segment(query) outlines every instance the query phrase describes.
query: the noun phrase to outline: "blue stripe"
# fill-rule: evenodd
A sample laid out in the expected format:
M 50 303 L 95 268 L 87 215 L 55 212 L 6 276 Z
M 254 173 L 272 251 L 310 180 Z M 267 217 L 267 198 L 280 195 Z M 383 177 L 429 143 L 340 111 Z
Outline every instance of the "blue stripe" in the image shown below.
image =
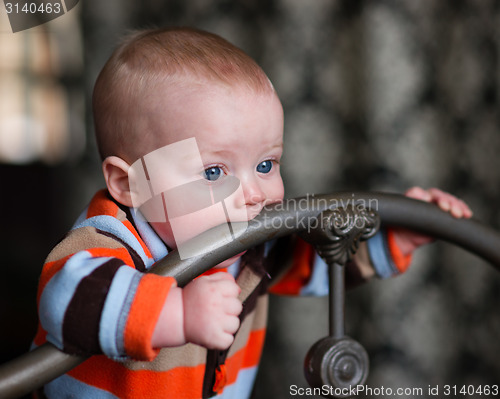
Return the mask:
M 124 330 L 124 325 L 126 321 L 132 301 L 127 299 L 135 294 L 140 279 L 142 274 L 133 268 L 126 266 L 122 266 L 117 271 L 110 286 L 102 312 L 99 329 L 99 340 L 102 351 L 109 357 L 116 359 L 122 358 L 126 355 L 124 345 L 124 340 L 123 336 Z
M 99 215 L 85 220 L 77 225 L 75 225 L 73 229 L 84 227 L 93 227 L 111 234 L 127 243 L 142 259 L 145 265 L 151 261 L 145 253 L 142 247 L 130 230 L 120 221 L 114 217 L 107 215 Z
M 73 226 L 76 226 L 81 223 L 87 219 L 88 205 L 84 210 L 79 216 L 77 220 L 74 222 Z
M 155 262 L 163 258 L 168 254 L 168 250 L 165 244 L 152 228 L 141 213 L 134 208 L 130 208 L 131 214 L 133 218 L 139 234 L 150 251 L 153 257 Z M 149 260 L 149 263 L 145 263 L 147 269 L 151 266 L 154 260 Z
M 81 280 L 112 258 L 92 258 L 91 254 L 85 250 L 74 255 L 67 261 L 62 269 L 53 276 L 44 289 L 40 301 L 39 314 L 41 326 L 48 332 L 47 339 L 59 348 L 63 347 L 62 327 L 66 310 L 73 297 L 75 291 Z
M 274 240 L 267 241 L 264 245 L 264 256 L 266 259 L 268 255 L 272 248 L 276 245 L 277 239 L 272 239 Z
M 376 235 L 369 240 L 367 242 L 370 258 L 377 275 L 382 278 L 388 278 L 400 273 L 394 264 L 388 247 L 386 238 L 384 233 L 379 231 Z M 328 281 L 328 267 L 324 260 L 317 254 L 315 256 L 311 278 L 307 285 L 306 285 L 301 289 L 300 294 L 305 296 L 309 295 L 320 296 L 327 295 L 329 290 Z
M 131 288 L 125 293 L 127 294 L 124 302 L 121 309 L 127 309 L 127 312 L 123 311 L 121 312 L 117 327 L 121 333 L 117 336 L 117 342 L 118 348 L 123 348 L 123 352 L 125 352 L 124 336 L 126 324 L 131 306 L 134 299 L 137 288 L 143 275 L 139 272 L 132 281 Z
M 395 275 L 399 273 L 392 260 L 385 236 L 385 234 L 380 230 L 376 235 L 367 241 L 369 255 L 375 270 L 378 276 L 382 278 L 388 278 Z
M 214 397 L 217 399 L 248 399 L 251 395 L 256 376 L 258 369 L 257 365 L 253 367 L 241 369 L 238 373 L 237 380 L 232 384 L 225 387 L 223 393 Z
M 54 399 L 84 398 L 100 399 L 117 399 L 119 398 L 109 392 L 86 384 L 67 375 L 63 375 L 44 386 L 44 392 L 48 399 Z
M 305 296 L 323 296 L 328 294 L 329 290 L 328 265 L 316 252 L 315 256 L 312 270 L 312 274 L 310 280 L 300 291 L 300 295 Z

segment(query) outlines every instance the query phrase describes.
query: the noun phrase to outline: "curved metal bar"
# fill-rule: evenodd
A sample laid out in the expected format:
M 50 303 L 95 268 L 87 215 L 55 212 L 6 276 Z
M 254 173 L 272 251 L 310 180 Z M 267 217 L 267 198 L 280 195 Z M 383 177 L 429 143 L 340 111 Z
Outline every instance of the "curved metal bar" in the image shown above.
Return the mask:
M 313 223 L 317 223 L 318 215 L 326 209 L 335 209 L 342 206 L 362 204 L 365 208 L 376 210 L 380 216 L 383 225 L 392 225 L 411 229 L 422 232 L 462 247 L 482 257 L 500 271 L 500 233 L 472 219 L 456 219 L 447 213 L 441 211 L 436 206 L 395 194 L 352 192 L 342 192 L 329 195 L 310 196 L 289 200 L 267 207 L 254 219 L 248 222 L 248 228 L 235 240 L 228 243 L 221 232 L 223 228 L 217 227 L 189 241 L 193 245 L 203 245 L 206 250 L 204 254 L 181 260 L 178 253 L 174 251 L 166 257 L 155 264 L 150 271 L 156 274 L 175 277 L 179 285 L 183 286 L 196 277 L 224 260 L 266 241 L 309 229 Z M 83 362 L 87 358 L 65 354 L 50 344 L 44 344 L 38 348 L 0 366 L 0 398 L 13 398 L 21 396 L 34 390 Z
M 474 219 L 456 219 L 446 212 L 441 211 L 437 206 L 396 194 L 354 192 L 356 193 L 337 193 L 329 195 L 311 196 L 289 200 L 266 208 L 254 219 L 248 222 L 248 228 L 235 240 L 229 243 L 215 239 L 217 227 L 195 238 L 192 242 L 199 246 L 202 242 L 206 243 L 207 252 L 203 255 L 190 258 L 181 262 L 176 252 L 156 263 L 152 270 L 157 274 L 175 276 L 180 285 L 185 284 L 217 264 L 251 247 L 272 239 L 307 230 L 317 219 L 320 213 L 327 209 L 333 209 L 348 205 L 362 205 L 367 209 L 373 209 L 380 215 L 381 224 L 406 228 L 423 233 L 459 246 L 483 258 L 500 271 L 500 233 Z

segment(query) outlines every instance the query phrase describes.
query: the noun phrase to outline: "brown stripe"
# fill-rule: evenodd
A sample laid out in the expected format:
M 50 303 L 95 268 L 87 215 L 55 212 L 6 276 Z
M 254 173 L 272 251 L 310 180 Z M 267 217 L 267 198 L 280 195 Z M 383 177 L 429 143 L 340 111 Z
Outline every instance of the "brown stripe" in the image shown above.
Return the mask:
M 134 264 L 136 269 L 142 272 L 146 272 L 146 268 L 144 263 L 142 259 L 136 251 L 126 242 L 120 238 L 109 232 L 98 229 L 96 229 L 97 233 L 98 233 L 104 236 L 109 237 L 119 242 L 122 246 L 126 248 L 130 255 Z
M 254 310 L 259 297 L 267 293 L 268 284 L 270 279 L 266 271 L 263 266 L 264 256 L 264 249 L 262 245 L 251 249 L 242 257 L 242 270 L 237 278 L 237 282 L 241 289 L 241 292 L 239 298 L 243 303 L 243 309 L 240 315 L 240 320 L 243 321 L 247 315 Z
M 46 260 L 46 263 L 58 260 L 63 258 L 66 256 L 85 250 L 93 248 L 109 248 L 113 249 L 122 247 L 122 245 L 114 239 L 109 237 L 103 237 L 103 235 L 97 233 L 96 228 L 89 226 L 83 227 L 70 231 L 62 241 L 51 251 Z
M 106 297 L 113 278 L 116 272 L 124 263 L 118 259 L 111 259 L 99 267 L 90 274 L 81 280 L 66 310 L 63 325 L 63 339 L 64 351 L 69 353 L 86 354 L 92 354 L 101 353 L 98 336 L 100 319 Z
M 257 305 L 251 313 L 246 315 L 245 319 L 242 321 L 234 342 L 231 346 L 228 355 L 230 357 L 241 349 L 247 345 L 247 341 L 249 336 L 252 331 L 260 330 L 266 327 L 268 310 L 268 295 L 263 295 L 258 298 Z
M 264 277 L 265 278 L 261 278 L 259 283 L 254 289 L 248 297 L 244 300 L 243 305 L 243 309 L 239 317 L 241 322 L 244 321 L 248 314 L 250 314 L 256 307 L 258 299 L 263 295 L 267 294 L 268 279 Z
M 133 216 L 129 207 L 127 207 L 115 201 L 115 202 L 124 216 L 119 219 L 121 222 L 128 221 L 129 221 L 135 230 L 137 230 L 137 226 L 135 224 Z M 122 216 L 120 212 L 119 216 Z
M 207 349 L 198 345 L 190 343 L 182 346 L 169 348 L 163 348 L 153 361 L 127 361 L 122 364 L 130 370 L 148 370 L 158 372 L 164 372 L 179 367 L 194 367 L 204 363 L 206 358 Z
M 269 278 L 263 266 L 264 255 L 264 247 L 261 245 L 248 250 L 246 254 L 241 258 L 242 269 L 236 281 L 242 290 L 239 296 L 243 303 L 243 310 L 239 316 L 240 320 L 240 326 L 246 327 L 245 318 L 255 310 L 260 296 L 266 295 Z M 205 374 L 203 383 L 202 398 L 208 398 L 215 395 L 212 389 L 214 385 L 216 370 L 225 362 L 228 352 L 233 348 L 231 347 L 224 351 L 212 350 L 207 351 Z M 243 341 L 247 342 L 243 337 L 245 333 L 249 334 L 249 331 L 242 332 L 242 341 L 238 340 L 238 346 L 243 345 Z M 237 338 L 240 332 L 240 330 L 236 334 Z
M 272 280 L 271 284 L 273 284 L 280 280 L 282 276 L 284 276 L 293 264 L 293 255 L 296 242 L 299 238 L 295 235 L 291 235 L 279 239 L 275 242 L 264 262 L 264 267 L 271 276 Z

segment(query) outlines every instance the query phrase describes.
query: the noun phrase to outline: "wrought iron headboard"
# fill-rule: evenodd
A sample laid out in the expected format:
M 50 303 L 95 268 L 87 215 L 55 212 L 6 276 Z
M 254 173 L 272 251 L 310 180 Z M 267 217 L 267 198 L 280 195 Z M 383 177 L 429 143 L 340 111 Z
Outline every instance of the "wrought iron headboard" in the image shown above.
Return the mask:
M 217 231 L 219 226 L 191 240 L 192 245 L 203 245 L 206 250 L 204 254 L 181 260 L 178 253 L 174 251 L 154 265 L 149 272 L 177 278 L 179 286 L 184 286 L 194 278 L 221 262 L 249 248 L 273 239 L 296 233 L 315 244 L 331 267 L 330 282 L 336 286 L 330 295 L 331 314 L 329 345 L 317 349 L 328 361 L 320 359 L 313 352 L 306 365 L 306 376 L 312 385 L 326 382 L 332 384 L 359 383 L 365 380 L 367 371 L 337 373 L 328 363 L 335 362 L 342 365 L 344 361 L 338 350 L 353 351 L 360 363 L 353 366 L 363 368 L 363 355 L 357 345 L 343 339 L 343 265 L 355 251 L 359 242 L 375 233 L 380 224 L 404 227 L 424 233 L 459 246 L 483 258 L 500 271 L 500 233 L 474 219 L 456 219 L 433 205 L 399 195 L 368 192 L 340 192 L 327 195 L 315 195 L 293 199 L 267 207 L 254 219 L 248 222 L 247 228 L 234 240 L 228 243 Z M 16 398 L 34 390 L 83 362 L 87 358 L 63 353 L 51 344 L 44 344 L 38 348 L 0 366 L 0 398 Z M 335 350 L 330 349 L 337 344 Z

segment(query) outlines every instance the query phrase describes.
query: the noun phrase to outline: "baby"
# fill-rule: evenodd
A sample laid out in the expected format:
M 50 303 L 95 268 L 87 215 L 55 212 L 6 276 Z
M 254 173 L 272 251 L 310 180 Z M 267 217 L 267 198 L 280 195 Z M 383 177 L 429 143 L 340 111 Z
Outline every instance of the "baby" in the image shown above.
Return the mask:
M 325 265 L 308 244 L 298 239 L 259 246 L 226 261 L 180 289 L 173 278 L 145 273 L 153 264 L 174 249 L 181 251 L 188 239 L 226 221 L 230 237 L 238 233 L 232 229 L 232 222 L 245 222 L 256 216 L 264 206 L 283 200 L 284 188 L 280 173 L 280 161 L 283 149 L 283 109 L 274 88 L 261 68 L 243 52 L 218 36 L 192 29 L 176 28 L 143 31 L 132 35 L 113 53 L 96 82 L 93 101 L 96 134 L 107 189 L 97 193 L 73 228 L 48 256 L 41 275 L 38 298 L 40 325 L 34 345 L 49 341 L 66 352 L 95 355 L 76 368 L 46 385 L 42 395 L 51 398 L 71 397 L 88 398 L 203 398 L 218 395 L 224 398 L 246 398 L 250 395 L 264 341 L 268 292 L 292 294 L 324 293 L 324 286 L 310 276 L 326 273 Z M 374 275 L 388 276 L 405 270 L 414 249 L 429 240 L 405 229 L 382 232 L 361 249 L 350 269 L 364 280 Z M 407 195 L 437 204 L 457 217 L 469 217 L 472 213 L 463 202 L 437 189 L 425 190 L 414 188 Z

